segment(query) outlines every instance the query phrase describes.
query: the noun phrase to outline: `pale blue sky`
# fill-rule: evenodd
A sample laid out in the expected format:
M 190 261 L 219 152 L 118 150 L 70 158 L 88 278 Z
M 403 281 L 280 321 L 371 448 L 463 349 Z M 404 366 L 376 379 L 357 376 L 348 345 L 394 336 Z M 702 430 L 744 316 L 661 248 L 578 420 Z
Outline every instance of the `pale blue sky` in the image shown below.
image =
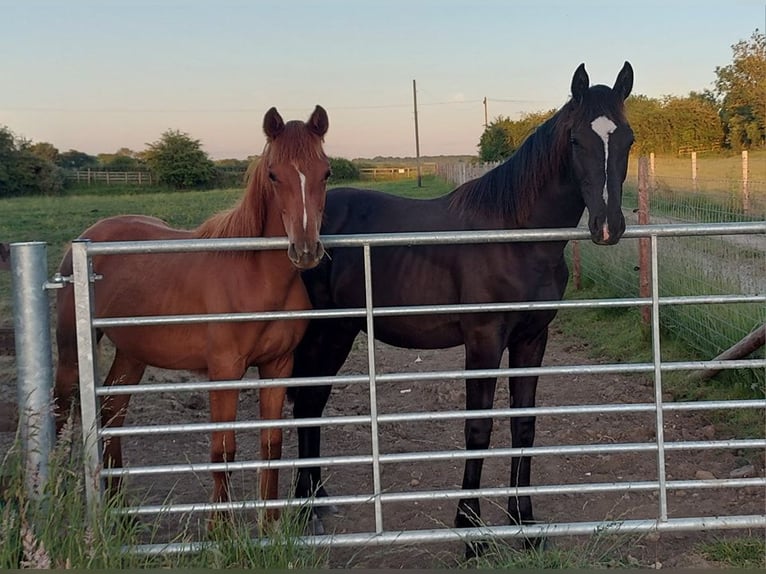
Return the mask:
M 260 153 L 264 143 L 260 125 L 266 109 L 275 105 L 286 119 L 307 118 L 316 103 L 325 106 L 331 119 L 325 150 L 342 158 L 415 155 L 412 80 L 417 80 L 421 155 L 475 154 L 484 123 L 483 97 L 487 96 L 490 121 L 499 115 L 517 118 L 520 112 L 550 109 L 566 102 L 573 71 L 584 61 L 593 83 L 611 84 L 624 61 L 629 59 L 635 70 L 634 92 L 650 96 L 681 95 L 713 88 L 716 67 L 731 63 L 731 45 L 765 28 L 765 0 L 504 0 L 303 0 L 217 1 L 0 0 L 0 124 L 31 140 L 52 142 L 61 152 L 73 148 L 93 154 L 114 152 L 122 146 L 140 151 L 171 127 L 191 134 L 215 159 Z

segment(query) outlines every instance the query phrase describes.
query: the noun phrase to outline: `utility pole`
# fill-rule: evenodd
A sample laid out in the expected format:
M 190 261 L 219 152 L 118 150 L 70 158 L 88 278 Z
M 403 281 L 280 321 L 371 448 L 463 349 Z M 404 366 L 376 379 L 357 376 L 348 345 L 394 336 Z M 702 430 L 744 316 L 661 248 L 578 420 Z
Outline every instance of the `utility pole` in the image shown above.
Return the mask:
M 415 133 L 416 155 L 417 178 L 417 182 L 418 188 L 422 187 L 421 171 L 420 164 L 419 141 L 418 121 L 417 110 L 416 82 L 413 78 L 413 87 L 414 109 Z
M 488 126 L 488 119 L 487 104 L 487 100 L 486 95 L 483 100 L 484 110 L 484 124 L 485 130 Z

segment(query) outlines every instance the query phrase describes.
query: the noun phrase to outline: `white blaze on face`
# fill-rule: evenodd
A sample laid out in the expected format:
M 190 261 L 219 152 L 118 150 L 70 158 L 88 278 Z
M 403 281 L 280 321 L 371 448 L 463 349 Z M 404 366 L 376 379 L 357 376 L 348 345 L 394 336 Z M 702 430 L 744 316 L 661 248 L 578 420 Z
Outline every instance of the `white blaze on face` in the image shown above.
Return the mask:
M 307 218 L 306 195 L 306 177 L 296 166 L 296 170 L 299 176 L 301 188 L 301 193 L 303 205 L 303 225 L 304 233 L 307 229 Z
M 617 126 L 614 122 L 605 116 L 600 116 L 591 123 L 592 130 L 602 139 L 604 146 L 604 164 L 605 178 L 603 192 L 604 203 L 608 205 L 608 188 L 607 184 L 608 180 L 608 149 L 609 135 L 614 132 Z M 608 240 L 609 236 L 608 225 L 608 221 L 605 220 L 603 227 L 604 240 Z
M 604 144 L 605 159 L 604 161 L 605 179 L 603 193 L 604 203 L 608 202 L 607 184 L 608 166 L 608 146 L 609 136 L 617 127 L 615 123 L 605 116 L 600 116 L 591 123 L 592 130 L 597 133 L 602 140 Z

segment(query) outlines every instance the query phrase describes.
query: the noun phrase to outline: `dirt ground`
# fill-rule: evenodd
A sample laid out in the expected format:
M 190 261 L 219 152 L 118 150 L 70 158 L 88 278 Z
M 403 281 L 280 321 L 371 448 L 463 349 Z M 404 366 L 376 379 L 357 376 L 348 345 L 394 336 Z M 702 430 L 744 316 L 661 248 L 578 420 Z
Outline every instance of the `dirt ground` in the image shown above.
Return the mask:
M 538 416 L 536 446 L 563 444 L 604 444 L 652 441 L 655 435 L 653 413 Z M 541 456 L 533 459 L 533 485 L 606 482 L 656 479 L 657 463 L 654 452 L 603 455 Z M 658 515 L 658 498 L 653 492 L 610 493 L 534 496 L 536 518 L 544 523 L 653 518 Z M 538 405 L 630 403 L 654 401 L 651 379 L 636 375 L 542 376 L 538 389 Z M 700 541 L 746 534 L 742 531 L 648 535 L 623 540 L 622 556 L 633 564 L 651 567 L 715 567 L 696 551 Z M 453 566 L 464 551 L 460 543 L 332 550 L 330 557 L 331 566 L 413 568 Z M 766 489 L 754 487 L 741 489 L 685 490 L 668 493 L 670 518 L 765 513 Z M 422 411 L 461 410 L 464 405 L 464 383 L 445 380 L 378 385 L 379 411 L 383 413 Z M 753 464 L 755 475 L 764 476 L 764 452 L 721 450 L 667 452 L 667 479 L 728 478 L 731 472 Z M 443 450 L 463 447 L 463 422 L 451 421 L 385 424 L 380 426 L 380 446 L 383 453 Z M 126 465 L 207 462 L 209 438 L 206 433 L 129 438 L 123 440 Z M 155 424 L 175 422 L 202 422 L 208 420 L 207 397 L 205 393 L 135 395 L 129 411 L 128 424 Z M 427 462 L 382 465 L 382 487 L 388 492 L 460 488 L 463 461 Z M 161 478 L 132 478 L 128 484 L 131 498 L 147 503 L 207 501 L 212 479 L 205 474 Z M 463 348 L 434 351 L 403 350 L 376 343 L 378 373 L 462 369 Z M 449 528 L 452 524 L 457 501 L 414 502 L 383 506 L 385 530 Z M 682 441 L 736 438 L 722 435 L 704 412 L 672 412 L 665 415 L 665 440 Z M 369 454 L 370 432 L 367 426 L 345 425 L 323 430 L 323 455 Z M 370 466 L 341 466 L 323 470 L 329 492 L 334 495 L 368 493 L 372 491 L 372 474 Z M 0 452 L 4 452 L 13 437 L 16 399 L 11 356 L 0 357 L 3 377 L 0 381 Z M 327 531 L 340 533 L 375 531 L 372 505 L 342 506 L 339 513 L 324 520 Z M 366 385 L 336 385 L 325 414 L 346 415 L 370 413 Z M 568 338 L 553 328 L 544 364 L 572 365 L 588 362 L 585 343 Z M 499 487 L 508 485 L 509 460 L 497 457 L 485 461 L 482 487 Z M 233 475 L 233 497 L 240 500 L 252 497 L 257 489 L 256 472 L 241 472 Z M 259 440 L 256 432 L 242 432 L 238 434 L 238 460 L 257 460 Z M 489 524 L 504 525 L 505 499 L 483 500 L 483 517 Z M 341 373 L 366 373 L 366 348 L 362 336 Z M 257 419 L 257 391 L 241 393 L 239 420 Z M 510 447 L 508 420 L 496 420 L 491 447 Z M 149 369 L 143 381 L 193 380 L 193 375 Z M 288 429 L 285 434 L 283 458 L 294 459 L 297 451 L 297 433 Z M 497 408 L 508 406 L 507 382 L 499 381 L 495 402 Z M 281 492 L 289 497 L 290 471 L 281 472 Z M 552 542 L 561 547 L 584 543 L 584 539 L 558 538 Z M 285 416 L 289 416 L 291 405 L 285 405 Z M 764 531 L 750 533 L 763 537 Z

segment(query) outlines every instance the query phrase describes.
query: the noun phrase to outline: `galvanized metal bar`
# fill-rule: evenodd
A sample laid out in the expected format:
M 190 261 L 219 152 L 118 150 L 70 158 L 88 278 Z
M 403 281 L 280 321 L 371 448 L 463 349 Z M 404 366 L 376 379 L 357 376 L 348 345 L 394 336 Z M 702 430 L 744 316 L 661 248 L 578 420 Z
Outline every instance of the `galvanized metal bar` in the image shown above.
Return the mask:
M 638 298 L 589 299 L 557 301 L 503 302 L 464 304 L 443 304 L 408 306 L 377 307 L 373 309 L 373 317 L 379 317 L 465 313 L 563 309 L 594 308 L 615 308 L 651 306 L 652 298 Z M 94 318 L 92 322 L 93 326 L 103 328 L 110 327 L 187 324 L 219 322 L 271 321 L 275 320 L 305 318 L 313 319 L 324 318 L 343 318 L 366 317 L 367 311 L 363 308 L 350 308 L 346 309 L 231 313 L 113 317 Z M 766 295 L 752 294 L 754 295 L 716 295 L 661 297 L 659 301 L 660 305 L 680 305 L 762 303 L 766 302 Z
M 373 296 L 371 258 L 371 249 L 369 244 L 365 244 L 363 250 L 365 281 L 365 301 L 367 337 L 370 410 L 371 437 L 374 502 L 376 533 L 383 533 L 383 520 L 381 496 L 382 490 L 382 483 L 380 469 L 380 458 L 377 397 L 377 389 L 375 351 L 375 342 L 373 312 Z
M 385 546 L 396 544 L 416 544 L 442 542 L 456 542 L 492 538 L 521 538 L 528 539 L 557 536 L 619 534 L 633 534 L 655 532 L 679 532 L 701 530 L 724 530 L 762 528 L 766 526 L 766 515 L 745 515 L 730 517 L 675 518 L 662 521 L 647 519 L 601 522 L 562 523 L 516 526 L 491 526 L 461 529 L 441 529 L 406 531 L 390 531 L 379 534 L 366 533 L 338 534 L 298 538 L 296 542 L 319 547 Z M 216 547 L 210 542 L 190 542 L 186 543 L 152 544 L 124 547 L 123 552 L 150 555 L 193 553 Z M 253 540 L 254 544 L 268 545 L 271 540 L 264 538 Z
M 396 492 L 385 492 L 381 494 L 381 500 L 384 504 L 407 502 L 429 502 L 447 500 L 454 500 L 466 497 L 497 498 L 531 495 L 540 496 L 570 494 L 592 494 L 612 492 L 653 492 L 659 489 L 658 481 L 626 481 L 621 482 L 578 484 L 541 485 L 524 487 L 499 487 L 472 489 L 449 489 L 434 491 Z M 185 503 L 131 506 L 115 509 L 115 513 L 122 515 L 181 514 L 197 512 L 221 512 L 276 508 L 300 507 L 306 505 L 307 499 L 287 499 L 234 501 L 210 503 Z M 669 491 L 682 490 L 700 490 L 761 487 L 766 486 L 766 478 L 746 478 L 742 479 L 724 479 L 668 481 L 667 486 Z M 322 505 L 334 505 L 339 506 L 369 504 L 375 502 L 371 495 L 359 494 L 357 495 L 340 495 L 323 497 L 321 501 Z
M 80 401 L 84 455 L 86 498 L 91 510 L 101 503 L 104 487 L 99 472 L 102 466 L 102 450 L 99 435 L 99 405 L 95 390 L 97 376 L 95 333 L 90 321 L 93 314 L 93 280 L 92 261 L 88 256 L 89 239 L 79 239 L 72 242 L 73 280 L 80 391 Z
M 52 397 L 53 379 L 50 327 L 50 312 L 47 289 L 47 244 L 43 242 L 10 243 L 11 272 L 17 381 L 17 394 L 19 418 L 19 432 L 24 459 L 24 481 L 27 494 L 33 499 L 40 498 L 49 475 L 49 459 L 55 440 Z
M 510 241 L 523 242 L 574 240 L 590 240 L 589 232 L 583 228 L 551 228 L 541 229 L 478 230 L 468 231 L 359 234 L 321 236 L 325 248 L 346 247 L 362 247 L 366 244 L 380 246 L 446 243 L 457 244 L 506 242 Z M 165 252 L 182 252 L 219 250 L 258 250 L 287 249 L 289 240 L 281 238 L 233 238 L 162 241 L 157 240 L 151 241 L 101 242 L 93 243 L 89 250 L 90 255 Z M 686 224 L 637 225 L 627 227 L 622 238 L 629 239 L 654 235 L 659 237 L 693 235 L 733 235 L 766 233 L 766 221 L 753 222 Z
M 650 453 L 658 451 L 656 442 L 650 443 L 631 443 L 543 446 L 524 448 L 494 448 L 483 451 L 452 450 L 448 451 L 428 451 L 382 454 L 378 458 L 380 464 L 424 462 L 425 460 L 436 461 L 452 461 L 481 458 L 505 458 L 522 455 L 537 456 L 563 455 L 568 456 L 580 455 L 646 452 Z M 181 463 L 151 466 L 140 466 L 120 468 L 106 468 L 101 471 L 102 477 L 123 476 L 142 476 L 175 473 L 184 473 L 270 469 L 288 469 L 312 466 L 367 465 L 373 463 L 373 455 L 356 455 L 334 456 L 308 459 L 260 461 L 239 461 L 228 463 Z M 688 441 L 664 443 L 665 451 L 694 450 L 766 448 L 766 439 L 729 439 L 717 441 Z
M 462 420 L 468 417 L 516 418 L 526 416 L 571 415 L 655 412 L 656 403 L 625 403 L 618 404 L 582 405 L 518 408 L 496 408 L 473 411 L 432 411 L 378 414 L 377 419 L 379 424 L 406 422 L 429 422 L 449 420 Z M 334 416 L 272 421 L 266 420 L 172 424 L 143 425 L 103 428 L 100 433 L 100 437 L 146 436 L 156 434 L 184 434 L 196 432 L 203 433 L 228 430 L 242 431 L 269 428 L 295 428 L 312 426 L 357 425 L 371 423 L 372 417 L 368 415 L 342 415 Z M 665 411 L 681 411 L 758 408 L 766 410 L 766 400 L 753 399 L 733 401 L 704 401 L 685 403 L 664 403 L 661 408 Z
M 664 448 L 664 423 L 663 412 L 661 356 L 660 333 L 659 294 L 658 238 L 653 234 L 650 238 L 651 254 L 651 295 L 653 303 L 651 308 L 652 324 L 652 355 L 654 366 L 654 386 L 656 409 L 656 427 L 657 461 L 658 482 L 660 487 L 658 495 L 659 513 L 659 521 L 664 522 L 668 520 L 665 457 Z
M 366 235 L 322 237 L 326 247 L 362 247 L 365 252 L 367 300 L 364 309 L 297 312 L 276 311 L 263 314 L 193 315 L 178 317 L 107 318 L 94 320 L 90 326 L 116 326 L 143 324 L 225 321 L 275 320 L 302 317 L 365 317 L 368 323 L 370 376 L 348 376 L 348 382 L 370 384 L 371 416 L 340 417 L 284 423 L 280 426 L 300 426 L 304 424 L 371 424 L 372 454 L 289 461 L 247 461 L 222 465 L 207 463 L 104 470 L 100 476 L 145 475 L 227 469 L 293 468 L 318 465 L 372 465 L 375 485 L 372 496 L 364 494 L 327 498 L 347 504 L 370 503 L 376 506 L 376 533 L 349 534 L 340 544 L 355 545 L 361 540 L 393 537 L 391 541 L 415 540 L 423 530 L 403 534 L 383 531 L 382 503 L 389 502 L 466 496 L 466 491 L 398 493 L 382 493 L 380 483 L 380 465 L 428 460 L 459 460 L 478 457 L 489 458 L 519 455 L 518 449 L 504 448 L 478 453 L 456 451 L 380 454 L 377 444 L 379 423 L 466 418 L 464 413 L 377 413 L 376 391 L 378 383 L 458 379 L 529 374 L 597 374 L 601 373 L 652 372 L 656 378 L 654 404 L 551 407 L 550 414 L 565 412 L 580 414 L 591 412 L 655 412 L 658 429 L 657 442 L 613 445 L 572 445 L 524 449 L 524 455 L 574 455 L 622 452 L 656 452 L 659 464 L 658 479 L 654 482 L 589 485 L 547 485 L 517 489 L 479 489 L 483 496 L 492 496 L 491 492 L 536 494 L 585 489 L 593 492 L 624 489 L 661 491 L 659 520 L 631 522 L 655 530 L 691 527 L 691 523 L 667 518 L 667 491 L 679 488 L 710 488 L 762 486 L 766 479 L 733 479 L 729 481 L 667 481 L 664 472 L 664 451 L 766 447 L 766 439 L 753 439 L 665 443 L 662 422 L 663 410 L 692 410 L 716 408 L 765 408 L 766 401 L 709 401 L 696 403 L 662 404 L 661 373 L 669 371 L 726 368 L 765 368 L 766 359 L 727 361 L 695 361 L 663 363 L 659 351 L 659 332 L 653 333 L 653 362 L 624 365 L 591 365 L 421 373 L 377 374 L 375 368 L 373 318 L 383 316 L 593 307 L 651 307 L 658 320 L 660 306 L 719 303 L 764 303 L 766 298 L 764 294 L 660 297 L 656 287 L 650 298 L 638 298 L 586 301 L 552 301 L 372 308 L 370 253 L 371 245 L 410 245 L 432 243 L 485 243 L 515 241 L 540 241 L 588 238 L 585 229 L 549 229 Z M 282 249 L 288 246 L 285 238 L 235 238 L 222 240 L 202 240 L 163 242 L 121 242 L 90 244 L 88 254 L 105 253 L 162 252 L 250 249 Z M 657 238 L 667 236 L 766 233 L 766 221 L 750 223 L 636 226 L 627 229 L 624 238 L 652 236 L 654 275 L 657 279 Z M 285 384 L 308 385 L 325 384 L 343 379 L 317 377 L 303 380 L 229 381 L 133 386 L 137 389 L 98 389 L 98 395 L 167 390 L 200 390 L 204 388 L 255 388 Z M 102 434 L 147 434 L 174 425 L 105 430 Z M 719 517 L 713 528 L 726 528 L 745 523 L 752 517 Z M 270 424 L 265 421 L 241 421 L 230 428 L 262 428 Z M 511 416 L 524 414 L 510 409 L 487 409 L 490 416 Z M 305 501 L 281 501 L 245 502 L 260 505 L 296 505 Z M 695 530 L 712 523 L 707 518 L 694 518 Z M 592 524 L 603 530 L 604 523 L 574 523 L 573 532 Z M 200 430 L 205 425 L 178 425 L 185 430 Z M 242 503 L 220 503 L 239 509 Z M 764 523 L 766 516 L 756 516 L 754 520 Z M 531 409 L 539 417 L 545 409 Z M 436 538 L 443 536 L 443 531 L 434 531 Z M 653 328 L 660 329 L 656 319 Z
M 616 363 L 609 364 L 566 366 L 528 367 L 508 369 L 459 370 L 379 374 L 375 376 L 379 383 L 409 382 L 420 382 L 434 380 L 451 380 L 514 376 L 566 374 L 572 375 L 583 374 L 651 373 L 655 370 L 653 363 Z M 142 394 L 177 391 L 186 392 L 205 390 L 217 390 L 230 388 L 245 389 L 290 386 L 314 386 L 338 384 L 367 384 L 369 380 L 365 375 L 340 375 L 336 377 L 317 377 L 255 380 L 249 379 L 226 381 L 203 381 L 176 383 L 154 383 L 143 385 L 125 385 L 102 387 L 97 387 L 96 392 L 98 396 L 108 396 L 126 394 Z M 766 359 L 741 359 L 743 360 L 663 362 L 661 367 L 663 371 L 694 370 L 716 370 L 766 367 Z

